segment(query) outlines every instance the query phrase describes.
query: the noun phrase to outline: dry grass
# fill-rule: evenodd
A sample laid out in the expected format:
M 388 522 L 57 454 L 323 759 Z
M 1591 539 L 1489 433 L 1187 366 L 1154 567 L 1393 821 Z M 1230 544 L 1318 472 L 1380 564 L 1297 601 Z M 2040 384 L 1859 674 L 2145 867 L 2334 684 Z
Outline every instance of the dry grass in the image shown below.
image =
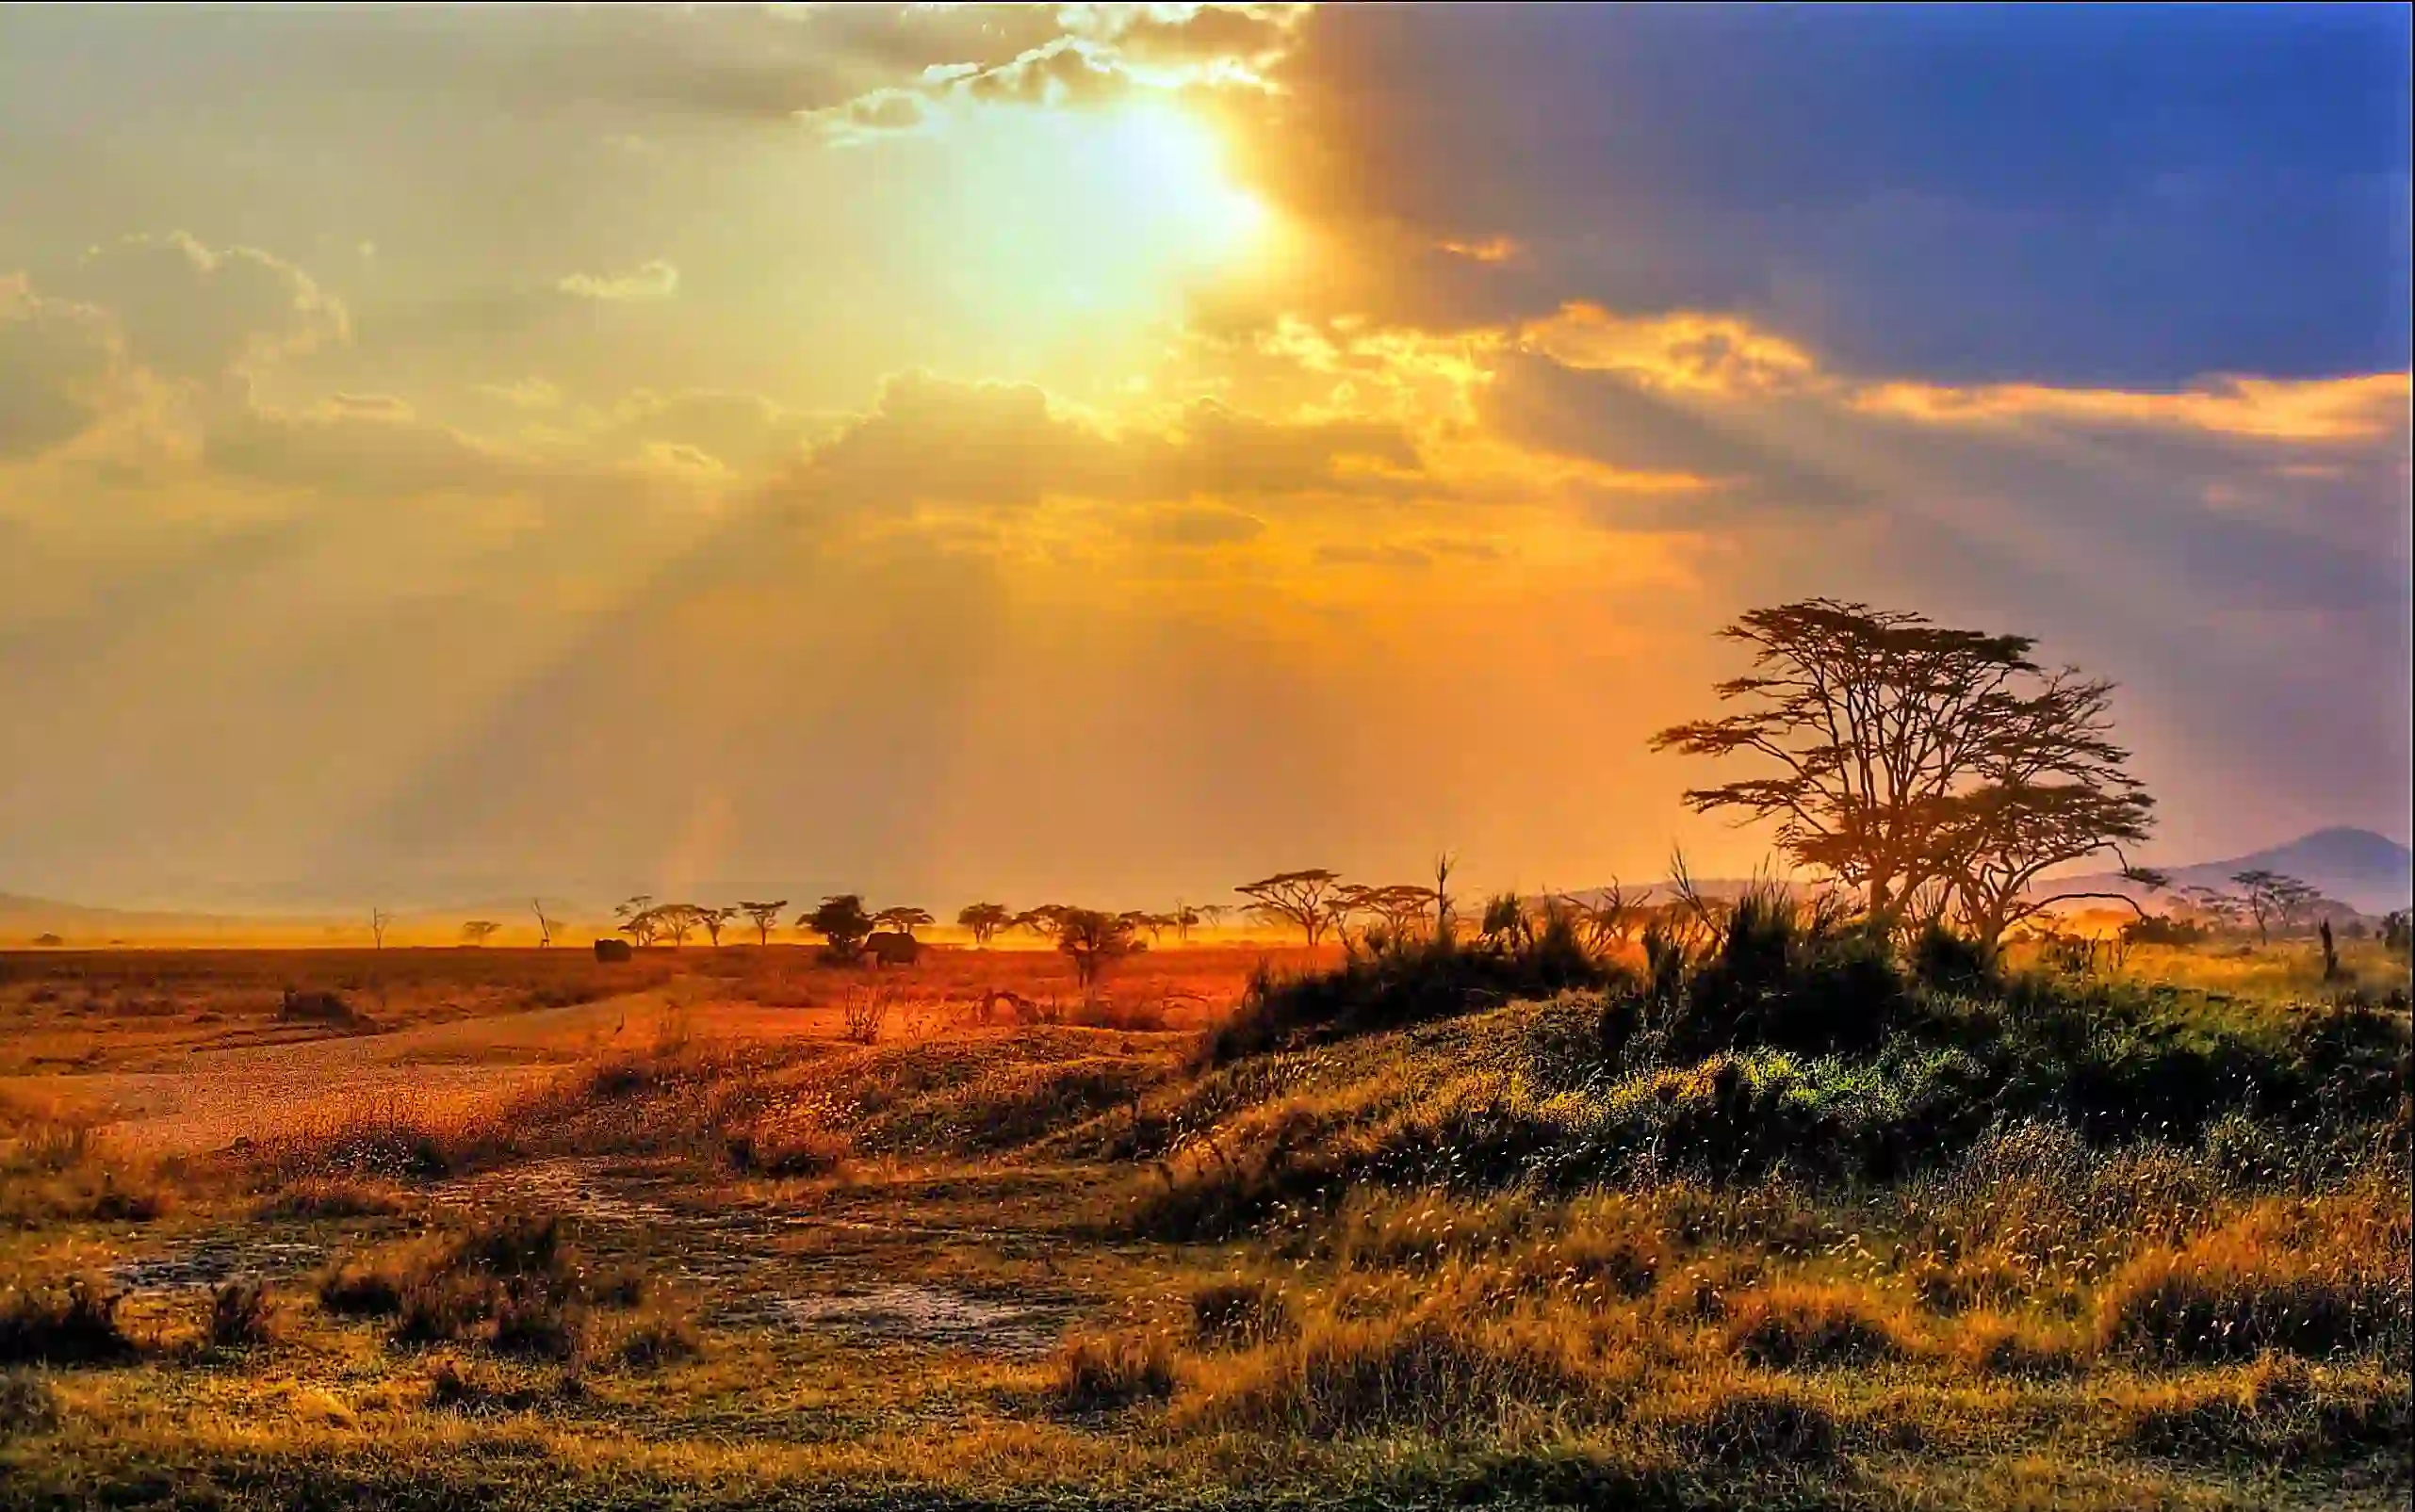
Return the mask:
M 1194 1003 L 1174 1000 L 1171 1030 L 975 1022 L 974 994 L 995 984 L 1044 1001 L 1063 963 L 1042 952 L 935 951 L 911 971 L 834 972 L 795 949 L 689 950 L 645 996 L 553 1011 L 477 987 L 476 1018 L 421 1001 L 392 1033 L 308 1042 L 291 1053 L 348 1057 L 416 1045 L 397 1068 L 526 1072 L 474 1096 L 359 1097 L 205 1162 L 140 1162 L 62 1095 L 3 1104 L 0 1260 L 27 1276 L 72 1275 L 219 1244 L 249 1276 L 254 1238 L 332 1251 L 309 1307 L 293 1282 L 165 1293 L 34 1285 L 0 1327 L 39 1368 L 23 1428 L 0 1424 L 0 1502 L 66 1504 L 170 1483 L 193 1503 L 400 1502 L 555 1506 L 669 1502 L 1414 1503 L 2129 1506 L 2403 1500 L 2409 1304 L 2404 1141 L 2232 1119 L 2198 1137 L 2087 1135 L 2052 1118 L 2004 1121 L 1913 1175 L 1852 1181 L 1680 1162 L 1588 1164 L 1642 1102 L 1731 1096 L 1701 1065 L 1600 1073 L 1594 1000 L 1510 1004 L 1193 1073 Z M 1248 965 L 1244 952 L 1162 952 L 1110 980 L 1114 1014 Z M 838 1294 L 975 1319 L 939 1336 L 903 1322 L 801 1323 L 790 1304 Z M 875 1044 L 844 1041 L 848 986 L 898 993 Z M 103 1180 L 157 1194 L 164 1223 L 103 1216 Z M 159 1017 L 110 1011 L 119 1049 L 155 1044 Z M 1814 1098 L 1837 1080 L 1816 1065 L 1791 1083 Z M 479 965 L 511 980 L 524 952 L 489 951 Z
M 2223 1227 L 2177 1245 L 2141 1252 L 2114 1276 L 2105 1291 L 2097 1321 L 2102 1346 L 2177 1362 L 2235 1360 L 2275 1350 L 2316 1359 L 2379 1349 L 2407 1352 L 2415 1300 L 2409 1275 L 2409 1218 L 2404 1188 L 2357 1198 L 2260 1201 Z

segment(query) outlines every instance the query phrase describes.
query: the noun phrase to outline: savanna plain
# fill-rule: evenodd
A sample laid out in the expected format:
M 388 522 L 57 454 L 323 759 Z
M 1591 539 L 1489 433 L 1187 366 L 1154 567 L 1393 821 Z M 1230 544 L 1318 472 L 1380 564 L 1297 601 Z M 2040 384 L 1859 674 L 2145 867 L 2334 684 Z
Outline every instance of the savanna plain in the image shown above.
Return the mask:
M 1222 943 L 1131 954 L 1085 992 L 1069 957 L 1042 950 L 927 950 L 912 967 L 836 966 L 792 945 L 641 950 L 620 964 L 564 949 L 40 952 L 0 955 L 0 1505 L 1395 1505 L 1478 1503 L 1725 1506 L 2404 1506 L 2410 1486 L 2407 964 L 2394 944 L 2354 939 L 2327 982 L 2311 941 L 2206 941 L 2080 954 L 2018 944 L 1983 963 L 1940 935 L 1892 943 L 1813 904 L 1771 891 L 1601 918 L 1548 907 L 1312 951 Z

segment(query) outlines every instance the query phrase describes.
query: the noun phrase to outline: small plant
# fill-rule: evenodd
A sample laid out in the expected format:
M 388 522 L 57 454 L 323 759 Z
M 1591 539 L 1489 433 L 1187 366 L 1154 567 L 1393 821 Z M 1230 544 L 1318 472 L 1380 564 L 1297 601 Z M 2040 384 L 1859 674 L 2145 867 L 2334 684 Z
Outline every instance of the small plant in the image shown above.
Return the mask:
M 61 1287 L 12 1288 L 0 1295 L 0 1365 L 102 1363 L 128 1358 L 137 1351 L 116 1319 L 121 1297 L 91 1277 L 77 1276 Z
M 10 1437 L 46 1433 L 57 1427 L 60 1418 L 58 1396 L 44 1378 L 28 1372 L 12 1370 L 0 1374 L 0 1442 Z
M 236 1278 L 220 1283 L 212 1290 L 208 1327 L 209 1341 L 220 1348 L 248 1348 L 270 1342 L 275 1333 L 275 1316 L 272 1299 L 267 1286 L 257 1278 Z
M 665 1311 L 655 1311 L 641 1318 L 621 1339 L 613 1355 L 624 1366 L 645 1370 L 698 1358 L 703 1353 L 703 1341 L 693 1325 L 684 1317 Z
M 866 987 L 850 986 L 844 1003 L 844 1037 L 852 1043 L 868 1046 L 878 1042 L 889 1014 L 891 1004 L 888 994 Z
M 1060 1404 L 1069 1411 L 1084 1412 L 1123 1407 L 1143 1400 L 1170 1398 L 1175 1385 L 1173 1353 L 1165 1337 L 1153 1332 L 1124 1331 L 1107 1334 L 1085 1333 L 1070 1336 L 1061 1344 L 1052 1361 L 1053 1391 Z
M 1213 1281 L 1195 1290 L 1191 1298 L 1195 1335 L 1201 1343 L 1213 1347 L 1252 1347 L 1290 1334 L 1297 1326 L 1282 1292 L 1262 1279 Z
M 332 1266 L 322 1274 L 316 1290 L 321 1308 L 331 1314 L 347 1317 L 393 1316 L 402 1309 L 404 1281 L 395 1271 L 382 1264 L 352 1259 Z

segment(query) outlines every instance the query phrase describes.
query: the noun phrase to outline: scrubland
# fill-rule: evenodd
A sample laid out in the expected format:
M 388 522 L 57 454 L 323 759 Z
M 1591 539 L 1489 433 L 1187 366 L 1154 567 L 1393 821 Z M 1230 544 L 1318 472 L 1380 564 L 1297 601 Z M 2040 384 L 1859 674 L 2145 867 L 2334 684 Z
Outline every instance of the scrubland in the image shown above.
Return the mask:
M 1602 951 L 1553 919 L 1499 937 L 1336 953 L 1153 951 L 1118 967 L 1106 1002 L 1084 1006 L 1064 963 L 1034 952 L 938 952 L 906 971 L 828 968 L 795 949 L 650 951 L 625 967 L 505 951 L 0 956 L 0 1505 L 903 1505 L 2404 1506 L 2410 1492 L 2409 1041 L 2406 962 L 2358 944 L 2346 984 L 2309 976 L 2305 943 L 2145 951 L 2094 974 L 1979 960 L 1947 937 L 1899 944 L 1843 920 L 1765 898 Z M 1029 1005 L 981 1021 L 992 986 Z

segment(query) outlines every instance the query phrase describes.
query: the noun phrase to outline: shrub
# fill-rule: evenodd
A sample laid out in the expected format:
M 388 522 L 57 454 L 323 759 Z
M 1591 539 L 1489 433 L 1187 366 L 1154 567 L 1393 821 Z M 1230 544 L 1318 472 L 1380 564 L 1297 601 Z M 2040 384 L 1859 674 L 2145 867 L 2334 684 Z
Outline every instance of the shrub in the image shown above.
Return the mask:
M 11 1370 L 0 1375 L 0 1441 L 11 1436 L 45 1433 L 57 1428 L 60 1420 L 59 1403 L 56 1392 L 45 1379 L 26 1371 Z
M 390 1337 L 397 1344 L 424 1345 L 462 1339 L 489 1312 L 493 1302 L 491 1288 L 474 1278 L 432 1269 L 410 1277 L 402 1288 L 400 1305 Z
M 1982 1313 L 1964 1319 L 1954 1343 L 1954 1355 L 1966 1368 L 1994 1377 L 2060 1378 L 2079 1374 L 2085 1366 L 2076 1343 L 2064 1334 L 2041 1331 L 1999 1314 Z
M 255 1278 L 233 1278 L 218 1285 L 212 1290 L 207 1333 L 210 1343 L 222 1348 L 245 1348 L 270 1342 L 276 1330 L 273 1302 L 266 1284 Z
M 506 1296 L 496 1310 L 489 1340 L 498 1353 L 563 1361 L 577 1358 L 582 1348 L 585 1321 L 580 1309 L 540 1294 Z
M 1341 967 L 1283 980 L 1264 968 L 1254 975 L 1233 1014 L 1216 1027 L 1201 1044 L 1204 1064 L 1220 1065 L 1287 1045 L 1319 1043 L 1392 1029 L 1468 1011 L 1475 1004 L 1514 998 L 1548 998 L 1566 989 L 1597 989 L 1620 979 L 1621 972 L 1589 953 L 1565 913 L 1554 913 L 1542 929 L 1505 944 L 1469 945 L 1446 939 L 1396 942 L 1372 951 L 1353 947 Z
M 1297 1335 L 1237 1359 L 1231 1387 L 1200 1400 L 1192 1414 L 1208 1422 L 1286 1431 L 1314 1437 L 1413 1429 L 1457 1434 L 1539 1403 L 1570 1404 L 1588 1399 L 1596 1384 L 1556 1338 L 1479 1323 L 1467 1317 L 1426 1314 L 1359 1319 L 1322 1315 L 1304 1322 Z
M 2407 1214 L 2358 1211 L 2343 1200 L 2305 1203 L 2266 1200 L 2221 1229 L 2177 1247 L 2159 1247 L 2135 1257 L 2113 1276 L 2102 1294 L 2097 1323 L 2099 1344 L 2166 1360 L 2211 1361 L 2245 1359 L 2271 1349 L 2312 1358 L 2385 1347 L 2407 1348 L 2415 1309 L 2415 1281 L 2410 1283 Z
M 776 1178 L 804 1178 L 826 1176 L 843 1167 L 853 1151 L 846 1133 L 816 1125 L 788 1121 L 770 1121 L 730 1133 L 724 1143 L 725 1157 L 733 1171 Z
M 1213 1347 L 1251 1347 L 1289 1335 L 1297 1327 L 1288 1304 L 1281 1291 L 1260 1278 L 1214 1281 L 1195 1289 L 1190 1299 L 1195 1337 L 1203 1344 Z
M 637 1369 L 649 1369 L 699 1358 L 704 1350 L 701 1337 L 687 1318 L 659 1310 L 641 1319 L 622 1336 L 614 1353 L 621 1364 Z
M 1795 1283 L 1751 1291 L 1729 1302 L 1726 1344 L 1753 1364 L 1774 1369 L 1812 1369 L 1867 1365 L 1906 1353 L 1900 1323 L 1875 1308 L 1867 1294 L 1850 1286 Z
M 1176 1383 L 1172 1350 L 1167 1341 L 1159 1333 L 1129 1330 L 1109 1333 L 1076 1333 L 1061 1343 L 1052 1361 L 1052 1391 L 1059 1404 L 1069 1410 L 1082 1412 L 1123 1407 L 1143 1400 L 1163 1400 L 1171 1396 Z
M 1670 1424 L 1682 1446 L 1691 1453 L 1730 1466 L 1819 1462 L 1834 1459 L 1842 1446 L 1842 1434 L 1832 1411 L 1797 1390 L 1776 1386 L 1740 1385 L 1719 1390 L 1673 1417 Z
M 316 1291 L 322 1309 L 341 1317 L 391 1316 L 401 1310 L 405 1279 L 388 1265 L 363 1260 L 349 1260 L 329 1267 L 321 1276 Z
M 2311 1371 L 2300 1361 L 2267 1356 L 2238 1375 L 2192 1376 L 2149 1387 L 2124 1405 L 2124 1437 L 2144 1453 L 2191 1460 L 2239 1459 L 2261 1466 L 2289 1466 L 2385 1452 L 2403 1460 L 2415 1424 L 2408 1379 L 2403 1372 L 2347 1375 Z
M 135 1355 L 135 1344 L 122 1330 L 116 1316 L 121 1297 L 91 1277 L 78 1276 L 60 1286 L 42 1286 L 30 1289 L 11 1288 L 0 1297 L 0 1364 L 88 1364 L 121 1360 Z
M 302 1178 L 261 1199 L 254 1209 L 255 1217 L 313 1221 L 389 1216 L 407 1211 L 410 1205 L 404 1194 L 388 1183 L 366 1179 Z

